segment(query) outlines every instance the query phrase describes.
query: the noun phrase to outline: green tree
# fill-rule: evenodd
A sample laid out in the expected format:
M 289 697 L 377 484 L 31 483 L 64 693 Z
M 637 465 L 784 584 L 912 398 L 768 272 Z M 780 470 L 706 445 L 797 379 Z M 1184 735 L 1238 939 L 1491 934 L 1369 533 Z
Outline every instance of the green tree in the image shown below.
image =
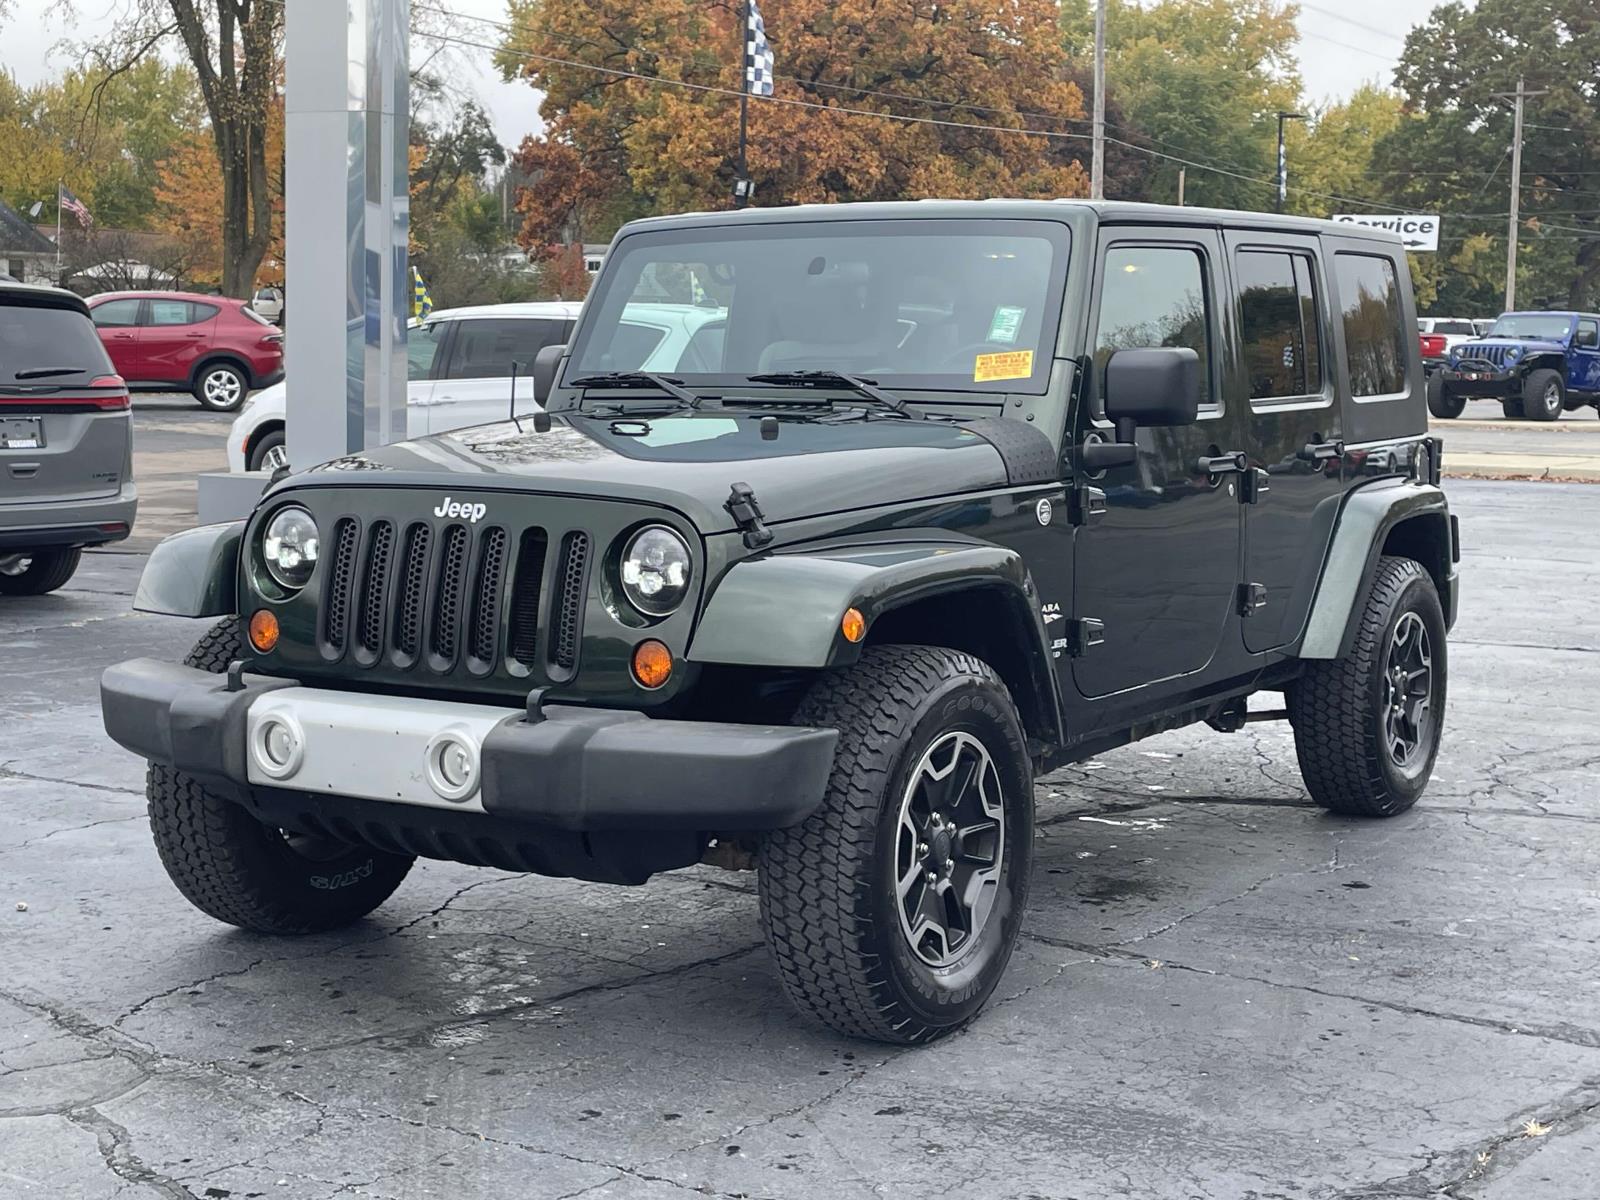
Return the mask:
M 1383 190 L 1373 177 L 1373 158 L 1378 142 L 1398 129 L 1405 119 L 1402 100 L 1397 93 L 1368 84 L 1360 88 L 1345 101 L 1309 110 L 1307 122 L 1292 122 L 1285 129 L 1290 189 L 1287 210 L 1323 218 L 1349 209 L 1353 202 L 1378 197 Z

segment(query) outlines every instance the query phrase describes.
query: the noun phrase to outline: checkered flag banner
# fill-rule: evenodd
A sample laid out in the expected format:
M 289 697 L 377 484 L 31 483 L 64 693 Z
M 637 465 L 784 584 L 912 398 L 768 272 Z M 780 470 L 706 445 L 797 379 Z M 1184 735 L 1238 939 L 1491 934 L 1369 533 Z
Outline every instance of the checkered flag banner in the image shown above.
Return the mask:
M 746 18 L 745 65 L 745 92 L 750 95 L 771 96 L 774 90 L 773 79 L 774 57 L 767 39 L 764 23 L 756 0 L 747 0 Z

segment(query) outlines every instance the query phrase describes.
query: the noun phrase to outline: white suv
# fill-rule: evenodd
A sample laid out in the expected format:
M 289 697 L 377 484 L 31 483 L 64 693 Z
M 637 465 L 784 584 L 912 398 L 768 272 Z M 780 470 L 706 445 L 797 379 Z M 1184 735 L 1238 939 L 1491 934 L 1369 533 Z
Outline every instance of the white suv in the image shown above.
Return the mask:
M 540 348 L 566 342 L 582 304 L 575 302 L 531 302 L 441 310 L 412 325 L 408 338 L 408 435 L 434 434 L 504 419 L 509 411 L 511 362 L 522 364 L 517 385 L 517 411 L 533 412 L 531 366 Z M 720 332 L 726 314 L 723 309 L 680 304 L 629 304 L 622 324 L 632 329 L 627 362 L 614 363 L 611 370 L 672 370 L 688 348 L 720 354 Z M 254 393 L 232 426 L 227 446 L 230 471 L 275 470 L 287 464 L 285 433 L 285 382 Z

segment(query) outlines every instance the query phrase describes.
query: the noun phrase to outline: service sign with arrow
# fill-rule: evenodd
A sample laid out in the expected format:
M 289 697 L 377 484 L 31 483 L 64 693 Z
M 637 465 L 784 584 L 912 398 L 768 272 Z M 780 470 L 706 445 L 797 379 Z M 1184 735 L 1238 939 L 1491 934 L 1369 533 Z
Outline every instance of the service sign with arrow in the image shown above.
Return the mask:
M 1400 235 L 1407 250 L 1417 252 L 1437 252 L 1441 218 L 1436 214 L 1337 214 L 1330 217 L 1335 222 L 1358 225 L 1385 230 Z

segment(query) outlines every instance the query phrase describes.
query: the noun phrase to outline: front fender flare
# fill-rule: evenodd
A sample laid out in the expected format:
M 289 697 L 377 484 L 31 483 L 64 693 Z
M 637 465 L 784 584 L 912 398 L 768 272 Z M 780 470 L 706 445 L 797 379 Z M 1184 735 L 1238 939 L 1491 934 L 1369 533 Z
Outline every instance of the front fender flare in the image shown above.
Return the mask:
M 188 617 L 230 616 L 236 614 L 239 555 L 245 521 L 200 526 L 169 536 L 155 547 L 141 575 L 132 607 L 138 611 Z
M 1340 512 L 1304 633 L 1297 652 L 1303 659 L 1336 659 L 1345 654 L 1352 643 L 1367 585 L 1376 569 L 1386 537 L 1393 528 L 1412 518 L 1430 515 L 1440 517 L 1445 541 L 1439 558 L 1448 573 L 1440 594 L 1447 614 L 1452 614 L 1454 573 L 1448 504 L 1443 490 L 1435 485 L 1400 482 L 1359 488 L 1350 494 Z

